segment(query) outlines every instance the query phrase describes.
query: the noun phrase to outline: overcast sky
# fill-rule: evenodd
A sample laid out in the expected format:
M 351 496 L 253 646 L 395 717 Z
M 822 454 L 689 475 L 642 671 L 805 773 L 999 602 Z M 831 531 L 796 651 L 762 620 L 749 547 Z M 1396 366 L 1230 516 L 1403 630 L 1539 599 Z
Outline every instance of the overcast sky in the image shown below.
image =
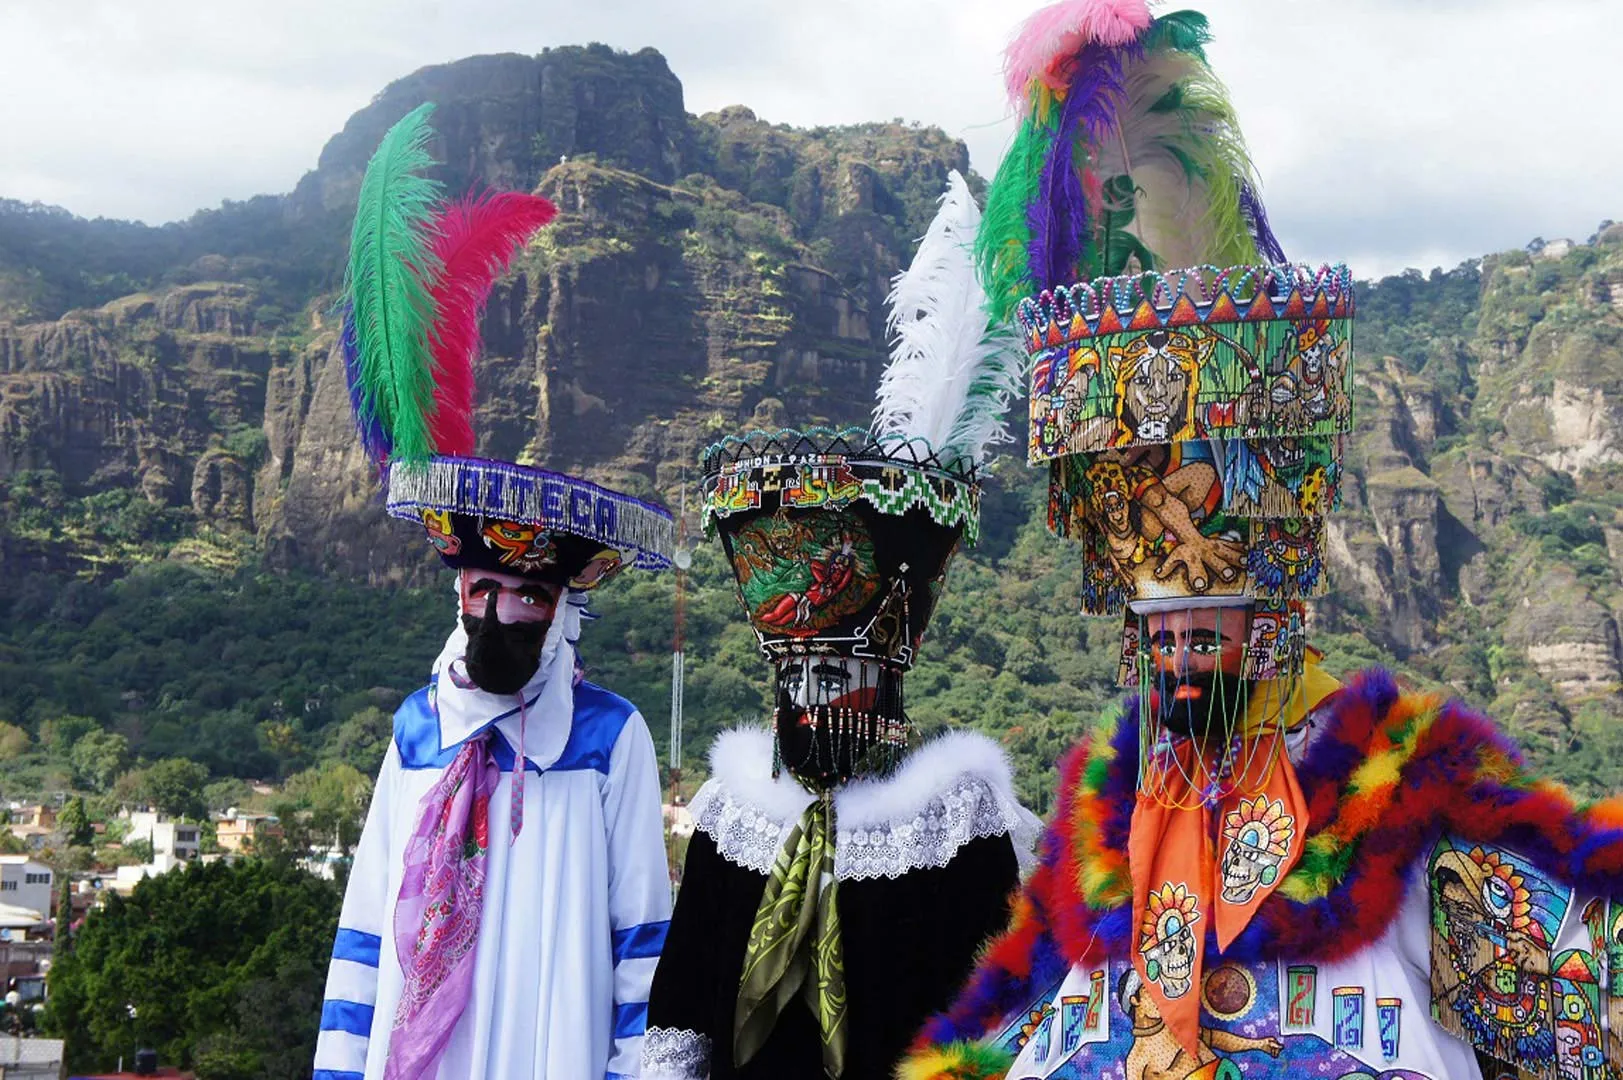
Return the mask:
M 388 82 L 420 67 L 475 54 L 601 41 L 630 50 L 652 45 L 665 53 L 694 113 L 742 102 L 767 120 L 808 126 L 900 117 L 937 125 L 968 142 L 974 167 L 989 176 L 1011 132 L 999 76 L 1001 47 L 1036 0 L 236 0 L 0 0 L 0 196 L 56 203 L 80 214 L 166 222 L 227 199 L 288 190 L 315 163 L 324 141 Z M 1543 237 L 1586 238 L 1602 218 L 1623 218 L 1623 84 L 1613 52 L 1623 33 L 1621 0 L 1203 0 L 1217 38 L 1210 55 L 1235 99 L 1276 230 L 1293 259 L 1348 261 L 1361 276 L 1442 265 Z

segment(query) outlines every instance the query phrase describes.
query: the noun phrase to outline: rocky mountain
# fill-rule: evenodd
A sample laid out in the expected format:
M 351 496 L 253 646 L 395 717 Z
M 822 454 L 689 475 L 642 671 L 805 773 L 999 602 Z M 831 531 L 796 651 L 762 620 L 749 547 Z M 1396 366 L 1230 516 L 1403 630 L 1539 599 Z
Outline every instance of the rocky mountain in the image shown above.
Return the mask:
M 61 249 L 140 227 L 83 221 L 12 204 L 0 218 L 0 350 L 0 475 L 51 468 L 70 489 L 133 486 L 156 503 L 189 507 L 201 525 L 255 534 L 272 562 L 397 581 L 426 567 L 416 546 L 378 544 L 376 499 L 352 437 L 330 313 L 346 229 L 365 161 L 388 125 L 423 100 L 435 101 L 442 179 L 453 192 L 478 184 L 535 189 L 557 202 L 562 214 L 490 300 L 479 424 L 484 451 L 581 470 L 646 493 L 672 493 L 703 440 L 740 424 L 860 419 L 878 374 L 886 285 L 926 223 L 949 168 L 968 171 L 966 148 L 935 130 L 886 123 L 806 132 L 765 123 L 740 106 L 698 118 L 683 112 L 681 86 L 652 49 L 629 55 L 596 46 L 477 58 L 424 70 L 389 87 L 332 139 L 294 192 L 148 232 L 149 244 L 178 259 L 166 267 L 142 247 L 95 275 L 60 260 Z M 40 306 L 47 298 L 94 294 L 105 280 L 130 282 L 145 274 L 139 291 L 61 313 Z M 225 218 L 265 241 L 262 256 L 220 238 Z M 263 238 L 272 209 L 280 224 Z M 301 281 L 313 287 L 290 303 Z
M 355 192 L 367 157 L 388 125 L 425 99 L 435 101 L 441 178 L 453 192 L 476 184 L 540 190 L 561 213 L 497 288 L 485 316 L 479 423 L 482 451 L 585 473 L 674 503 L 703 443 L 744 426 L 862 421 L 883 361 L 883 296 L 952 168 L 968 171 L 965 146 L 934 129 L 896 123 L 802 130 L 765 122 L 741 106 L 697 117 L 684 111 L 681 84 L 654 50 L 627 54 L 596 46 L 474 58 L 421 71 L 388 87 L 332 138 L 294 192 L 229 205 L 162 228 L 80 219 L 53 209 L 0 201 L 0 570 L 103 577 L 155 556 L 224 565 L 250 560 L 379 584 L 425 582 L 431 566 L 411 529 L 387 525 L 352 431 L 331 314 Z M 1394 661 L 1419 680 L 1448 684 L 1517 727 L 1534 753 L 1560 757 L 1578 783 L 1598 775 L 1589 760 L 1622 748 L 1623 648 L 1623 227 L 1609 226 L 1583 244 L 1540 244 L 1427 276 L 1414 272 L 1366 286 L 1360 296 L 1358 425 L 1344 510 L 1331 527 L 1334 598 L 1317 606 L 1318 633 L 1345 661 Z M 959 571 L 1010 598 L 1029 595 L 1013 534 L 1036 514 L 1036 475 L 1005 461 L 988 504 L 1011 524 Z M 1058 671 L 1017 634 L 952 628 L 950 607 L 940 636 L 995 674 L 1018 669 L 1040 684 Z
M 1623 226 L 1606 225 L 1587 243 L 1539 243 L 1426 279 L 1415 273 L 1377 283 L 1360 295 L 1360 399 L 1349 509 L 1330 526 L 1337 597 L 1322 607 L 1327 628 L 1358 631 L 1425 674 L 1470 696 L 1517 729 L 1535 756 L 1565 757 L 1609 744 L 1623 711 L 1623 659 L 1618 628 L 1623 609 Z

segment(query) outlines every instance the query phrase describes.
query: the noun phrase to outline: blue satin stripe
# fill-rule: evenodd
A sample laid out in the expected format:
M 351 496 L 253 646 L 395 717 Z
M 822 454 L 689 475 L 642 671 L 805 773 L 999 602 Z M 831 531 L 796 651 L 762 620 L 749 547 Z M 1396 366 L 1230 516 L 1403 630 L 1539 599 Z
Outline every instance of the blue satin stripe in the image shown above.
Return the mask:
M 429 704 L 429 688 L 425 687 L 409 696 L 398 708 L 394 718 L 394 738 L 402 764 L 406 769 L 416 769 L 447 766 L 454 757 L 454 748 L 442 753 L 440 749 L 438 719 Z
M 332 1070 L 314 1070 L 312 1080 L 364 1080 L 364 1074 L 360 1072 Z
M 669 926 L 668 920 L 641 924 L 613 932 L 613 954 L 615 963 L 630 959 L 658 957 L 662 950 Z
M 554 771 L 594 770 L 607 775 L 613 748 L 634 708 L 626 699 L 584 680 L 576 686 L 574 720 L 568 741 L 557 762 L 550 768 Z
M 374 1006 L 339 1000 L 328 1000 L 323 1003 L 321 1016 L 320 1031 L 340 1031 L 352 1034 L 369 1037 L 372 1027 L 374 1012 Z
M 617 1039 L 634 1037 L 643 1035 L 646 1028 L 648 1002 L 617 1005 L 615 1026 L 613 1037 Z
M 547 771 L 570 771 L 593 770 L 607 775 L 614 746 L 634 708 L 627 700 L 584 680 L 576 686 L 574 713 L 570 733 L 560 757 Z M 402 766 L 408 769 L 443 768 L 450 764 L 461 744 L 441 750 L 439 721 L 429 702 L 429 688 L 424 688 L 409 696 L 395 712 L 394 735 Z M 491 746 L 491 756 L 503 773 L 512 771 L 515 759 L 514 749 L 499 731 Z M 516 708 L 491 720 L 492 725 L 516 713 Z M 543 771 L 527 759 L 526 770 L 538 774 Z
M 335 938 L 332 954 L 333 959 L 355 962 L 375 968 L 379 966 L 381 939 L 378 935 L 340 927 Z
M 444 768 L 453 761 L 462 744 L 457 744 L 442 750 L 438 716 L 430 706 L 430 688 L 426 687 L 409 696 L 397 710 L 394 719 L 394 737 L 403 768 L 409 769 Z M 503 772 L 511 772 L 515 754 L 499 732 L 492 745 L 492 757 Z M 519 711 L 516 707 L 490 720 L 479 732 Z M 541 771 L 532 763 L 527 762 L 528 770 L 537 774 Z M 527 707 L 533 708 L 539 698 L 539 694 L 527 702 Z

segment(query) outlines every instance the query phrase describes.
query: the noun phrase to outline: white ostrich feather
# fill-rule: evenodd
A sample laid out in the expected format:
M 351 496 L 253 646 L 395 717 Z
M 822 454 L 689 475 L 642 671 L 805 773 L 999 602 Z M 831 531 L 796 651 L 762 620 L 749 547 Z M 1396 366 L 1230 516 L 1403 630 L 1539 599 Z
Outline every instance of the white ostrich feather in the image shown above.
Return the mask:
M 888 302 L 887 331 L 891 338 L 891 358 L 880 382 L 872 430 L 876 437 L 924 441 L 943 463 L 980 464 L 991 444 L 1008 440 L 1005 415 L 1010 397 L 1020 392 L 1022 379 L 1021 351 L 1008 328 L 988 326 L 985 296 L 976 274 L 972 251 L 981 214 L 961 174 L 952 171 L 938 211 L 907 270 L 896 277 Z

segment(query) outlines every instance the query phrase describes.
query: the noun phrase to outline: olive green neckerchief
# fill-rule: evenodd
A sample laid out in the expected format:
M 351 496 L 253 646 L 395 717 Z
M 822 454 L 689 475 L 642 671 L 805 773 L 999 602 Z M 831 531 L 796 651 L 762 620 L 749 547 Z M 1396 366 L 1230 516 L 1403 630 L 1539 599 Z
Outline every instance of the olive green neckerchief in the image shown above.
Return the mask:
M 749 934 L 734 1020 L 734 1061 L 742 1067 L 764 1046 L 782 1011 L 799 992 L 819 1023 L 824 1073 L 837 1080 L 845 1067 L 847 1001 L 836 890 L 832 792 L 824 792 L 806 808 L 777 855 Z

